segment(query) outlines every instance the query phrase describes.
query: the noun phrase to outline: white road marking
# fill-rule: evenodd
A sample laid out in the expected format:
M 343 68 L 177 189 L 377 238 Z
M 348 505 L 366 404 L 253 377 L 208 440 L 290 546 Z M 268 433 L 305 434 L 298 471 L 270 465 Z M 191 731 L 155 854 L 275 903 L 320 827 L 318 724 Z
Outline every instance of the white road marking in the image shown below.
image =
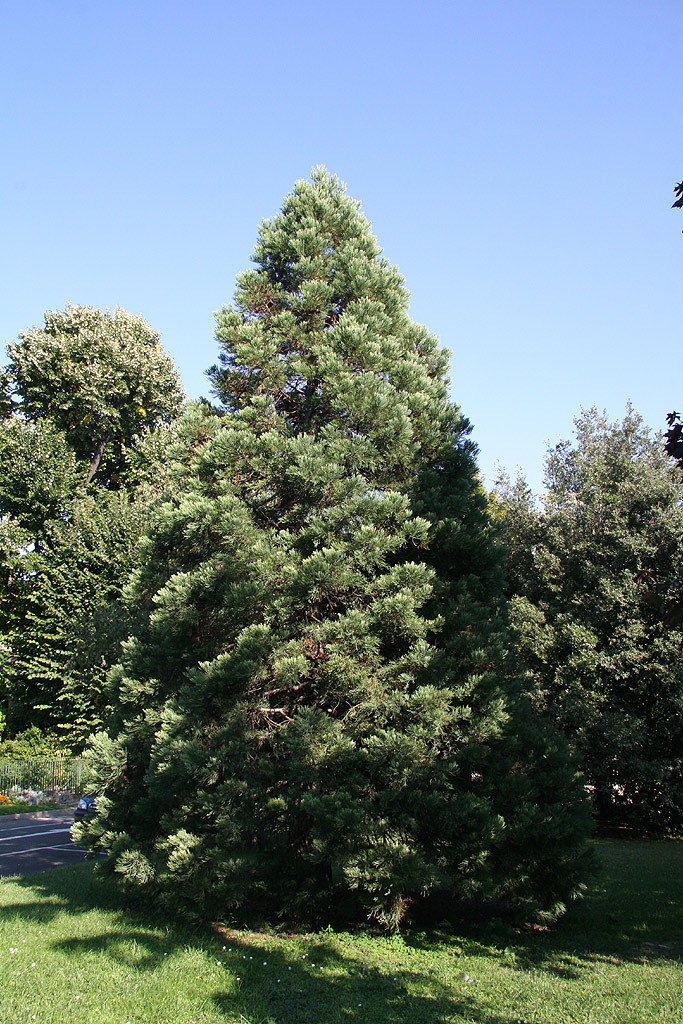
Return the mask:
M 61 828 L 59 829 L 55 829 L 45 830 L 22 834 L 24 835 L 14 835 L 4 838 L 0 838 L 0 842 L 9 842 L 22 839 L 38 837 L 44 835 L 70 832 L 70 828 Z
M 0 835 L 5 835 L 17 832 L 30 828 L 42 830 L 40 825 L 32 825 L 25 821 L 15 823 L 11 825 L 5 825 L 2 820 L 2 816 L 0 816 Z M 53 819 L 45 820 L 44 825 L 53 825 L 64 824 L 65 821 L 71 821 L 71 818 L 63 818 L 61 819 Z
M 21 839 L 37 839 L 41 836 L 52 836 L 58 833 L 66 833 L 66 831 L 71 831 L 71 828 L 47 828 L 41 833 L 29 833 L 22 836 L 8 836 L 7 839 L 0 839 L 0 843 L 10 843 L 14 840 Z M 7 857 L 11 854 L 4 853 L 0 853 L 0 857 Z M 24 853 L 24 850 L 19 850 L 18 853 Z M 36 851 L 41 847 L 35 847 Z
M 18 850 L 7 853 L 0 853 L 0 858 L 11 857 L 17 857 L 30 852 L 47 851 L 55 849 L 59 847 L 43 846 L 37 847 Z M 81 848 L 74 846 L 67 848 L 77 850 Z

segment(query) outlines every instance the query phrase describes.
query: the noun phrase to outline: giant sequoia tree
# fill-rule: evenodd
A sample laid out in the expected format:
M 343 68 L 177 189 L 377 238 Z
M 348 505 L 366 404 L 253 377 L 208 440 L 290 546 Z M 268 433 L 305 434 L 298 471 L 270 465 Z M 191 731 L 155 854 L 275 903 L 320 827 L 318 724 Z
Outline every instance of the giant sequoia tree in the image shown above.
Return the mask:
M 603 816 L 621 814 L 649 827 L 680 829 L 683 822 L 683 671 L 681 667 L 682 627 L 661 614 L 661 598 L 668 599 L 666 584 L 658 597 L 659 582 L 682 578 L 683 507 L 680 472 L 664 451 L 660 438 L 653 438 L 636 412 L 630 409 L 621 423 L 612 423 L 592 409 L 576 419 L 576 443 L 563 442 L 549 452 L 546 467 L 546 491 L 539 509 L 522 483 L 500 488 L 504 527 L 511 554 L 510 578 L 512 618 L 518 630 L 521 654 L 537 678 L 537 701 L 553 715 L 573 746 L 596 793 L 596 802 Z
M 262 224 L 252 270 L 239 277 L 234 304 L 217 315 L 221 358 L 210 374 L 221 408 L 194 406 L 181 422 L 174 457 L 175 495 L 161 508 L 128 600 L 146 617 L 110 678 L 116 707 L 109 731 L 92 744 L 100 813 L 84 839 L 109 851 L 107 866 L 132 883 L 149 884 L 172 904 L 218 915 L 245 901 L 267 901 L 281 912 L 326 917 L 333 903 L 341 914 L 364 913 L 395 928 L 411 902 L 433 891 L 459 898 L 498 898 L 536 912 L 554 913 L 580 882 L 584 818 L 582 792 L 561 741 L 536 717 L 505 661 L 506 625 L 499 567 L 465 418 L 447 399 L 447 355 L 432 335 L 409 319 L 402 277 L 381 255 L 368 223 L 337 179 L 319 170 L 310 182 L 299 182 L 276 218 Z

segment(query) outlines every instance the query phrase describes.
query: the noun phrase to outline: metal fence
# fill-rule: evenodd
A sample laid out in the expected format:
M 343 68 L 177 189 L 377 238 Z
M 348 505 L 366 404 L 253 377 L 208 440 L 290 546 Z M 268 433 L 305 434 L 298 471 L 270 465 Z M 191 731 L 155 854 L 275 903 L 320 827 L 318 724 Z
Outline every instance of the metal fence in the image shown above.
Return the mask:
M 82 758 L 63 757 L 61 758 L 40 758 L 24 760 L 0 760 L 0 793 L 10 796 L 12 791 L 34 790 L 53 795 L 65 791 L 78 795 L 81 791 L 81 783 L 83 772 Z

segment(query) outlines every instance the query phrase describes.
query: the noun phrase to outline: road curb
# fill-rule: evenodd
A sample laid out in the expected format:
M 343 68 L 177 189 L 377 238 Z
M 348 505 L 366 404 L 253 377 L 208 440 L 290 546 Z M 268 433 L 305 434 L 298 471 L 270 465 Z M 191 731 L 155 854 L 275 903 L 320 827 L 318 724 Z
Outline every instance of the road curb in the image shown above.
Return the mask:
M 58 817 L 62 816 L 67 817 L 72 817 L 75 809 L 75 804 L 73 807 L 59 808 L 51 810 L 43 810 L 31 812 L 25 812 L 13 814 L 6 814 L 0 815 L 0 823 L 4 820 L 20 820 L 36 818 L 41 818 Z

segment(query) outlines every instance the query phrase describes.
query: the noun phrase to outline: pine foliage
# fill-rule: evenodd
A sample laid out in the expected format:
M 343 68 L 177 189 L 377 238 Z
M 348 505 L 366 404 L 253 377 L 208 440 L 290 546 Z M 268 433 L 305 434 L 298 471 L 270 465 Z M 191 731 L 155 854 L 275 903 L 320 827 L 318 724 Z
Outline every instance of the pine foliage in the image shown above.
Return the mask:
M 580 786 L 559 739 L 548 736 L 532 712 L 505 660 L 506 622 L 501 573 L 466 421 L 447 396 L 447 352 L 407 314 L 408 298 L 398 271 L 383 258 L 368 223 L 338 180 L 321 169 L 287 196 L 280 215 L 262 224 L 251 271 L 239 276 L 234 304 L 217 314 L 220 357 L 210 374 L 221 407 L 193 406 L 180 423 L 173 457 L 174 489 L 151 529 L 128 599 L 145 618 L 109 679 L 116 708 L 109 729 L 93 742 L 92 759 L 100 813 L 84 839 L 109 851 L 108 866 L 131 884 L 150 884 L 170 905 L 217 917 L 245 903 L 323 923 L 334 913 L 348 920 L 361 913 L 388 928 L 398 927 L 410 904 L 433 892 L 452 899 L 502 899 L 532 912 L 552 912 L 579 887 L 585 810 Z

